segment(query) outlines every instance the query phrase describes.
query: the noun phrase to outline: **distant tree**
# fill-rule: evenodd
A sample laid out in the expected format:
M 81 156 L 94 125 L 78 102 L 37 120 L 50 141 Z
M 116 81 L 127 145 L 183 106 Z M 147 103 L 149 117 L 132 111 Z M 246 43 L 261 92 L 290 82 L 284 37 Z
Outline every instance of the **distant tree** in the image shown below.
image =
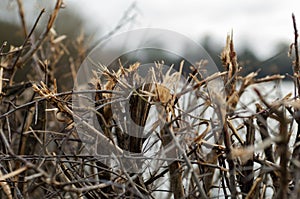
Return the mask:
M 259 77 L 280 73 L 278 74 L 285 74 L 287 73 L 292 74 L 291 60 L 288 56 L 289 46 L 287 43 L 279 42 L 276 46 L 277 52 L 275 55 L 265 60 L 259 59 L 256 53 L 249 46 L 245 45 L 242 51 L 237 51 L 239 64 L 242 68 L 242 74 L 247 74 L 251 72 L 259 71 Z M 202 38 L 200 43 L 203 47 L 209 54 L 216 64 L 220 70 L 224 70 L 222 67 L 220 59 L 220 53 L 223 49 L 223 45 L 217 44 L 214 40 L 210 35 L 206 35 Z

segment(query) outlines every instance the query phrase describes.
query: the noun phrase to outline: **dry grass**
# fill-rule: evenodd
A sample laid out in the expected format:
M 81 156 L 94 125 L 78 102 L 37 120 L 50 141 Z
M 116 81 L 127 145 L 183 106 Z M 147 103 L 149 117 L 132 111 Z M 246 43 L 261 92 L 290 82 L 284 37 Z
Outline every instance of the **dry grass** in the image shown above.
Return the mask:
M 292 78 L 295 84 L 294 96 L 289 95 L 276 99 L 270 99 L 256 86 L 256 112 L 248 109 L 241 97 L 254 85 L 282 80 L 285 76 L 275 75 L 257 79 L 257 73 L 251 73 L 245 76 L 240 75 L 241 69 L 235 50 L 232 36 L 228 36 L 221 58 L 225 71 L 204 78 L 201 72 L 205 66 L 205 61 L 194 67 L 184 83 L 188 85 L 187 89 L 171 89 L 170 84 L 174 86 L 181 76 L 183 61 L 176 73 L 162 73 L 162 63 L 153 63 L 154 69 L 148 77 L 152 83 L 143 83 L 143 78 L 136 72 L 141 66 L 140 62 L 126 67 L 120 63 L 116 72 L 99 65 L 99 71 L 95 71 L 95 78 L 90 82 L 91 90 L 79 91 L 64 89 L 63 81 L 67 78 L 76 83 L 76 71 L 85 57 L 84 36 L 79 37 L 75 44 L 79 54 L 73 58 L 69 53 L 68 48 L 64 43 L 66 36 L 56 34 L 53 26 L 63 1 L 58 0 L 55 7 L 43 32 L 36 41 L 32 40 L 32 36 L 44 11 L 38 16 L 35 24 L 31 30 L 27 30 L 21 0 L 18 3 L 24 36 L 24 44 L 19 47 L 12 47 L 5 53 L 5 41 L 0 49 L 0 108 L 0 198 L 157 198 L 209 198 L 219 196 L 223 198 L 266 198 L 271 195 L 275 198 L 300 198 L 300 139 L 299 72 L 298 35 L 295 17 L 293 16 L 295 35 L 295 41 L 290 50 L 295 51 L 294 74 Z M 134 161 L 136 168 L 143 168 L 142 173 L 130 172 L 122 165 L 104 164 L 101 155 L 83 153 L 86 144 L 77 132 L 75 120 L 82 120 L 72 106 L 72 96 L 82 94 L 82 92 L 91 92 L 95 94 L 92 100 L 95 106 L 87 110 L 96 113 L 102 132 L 85 121 L 80 122 L 95 138 L 101 139 L 121 157 L 125 152 L 140 153 L 166 147 L 172 144 L 173 150 L 165 152 L 164 156 L 150 156 L 149 160 Z M 130 104 L 121 118 L 125 120 L 115 121 L 112 108 L 121 101 L 126 101 Z M 225 87 L 223 94 L 208 92 L 207 85 L 217 79 L 222 80 Z M 152 118 L 159 127 L 155 127 L 142 138 L 148 118 Z M 25 67 L 34 68 L 26 75 L 29 80 L 19 81 L 15 76 L 20 74 Z M 164 114 L 152 115 L 150 110 L 155 106 Z M 64 77 L 60 75 L 62 63 L 68 69 Z M 196 104 L 190 99 L 185 96 L 195 96 Z M 136 133 L 133 123 L 141 127 Z M 187 106 L 182 105 L 182 101 L 188 102 Z M 135 136 L 126 134 L 133 131 Z M 63 57 L 67 57 L 67 62 L 63 61 Z M 185 107 L 193 107 L 192 111 Z

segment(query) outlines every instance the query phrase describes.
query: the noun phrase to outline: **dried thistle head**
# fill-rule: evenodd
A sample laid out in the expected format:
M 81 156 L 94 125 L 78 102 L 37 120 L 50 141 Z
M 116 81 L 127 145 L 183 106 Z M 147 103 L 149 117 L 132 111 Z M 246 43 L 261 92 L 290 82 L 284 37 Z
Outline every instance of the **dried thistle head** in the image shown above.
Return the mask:
M 232 35 L 227 35 L 226 45 L 221 53 L 221 60 L 223 65 L 228 72 L 228 79 L 232 78 L 238 70 L 238 66 L 239 66 L 237 61 L 237 57 L 236 53 L 234 49 L 233 39 L 233 35 L 231 34 Z
M 175 96 L 171 93 L 170 89 L 169 89 L 162 84 L 155 83 L 154 86 L 153 97 L 153 101 L 155 102 L 159 102 L 164 105 L 167 105 L 167 103 L 171 102 L 174 97 L 172 96 Z
M 224 80 L 225 87 L 227 95 L 227 101 L 228 101 L 230 97 L 236 90 L 236 85 L 237 75 L 239 71 L 239 64 L 238 66 L 236 51 L 235 53 L 233 42 L 233 38 L 232 33 L 231 35 L 227 35 L 226 45 L 223 50 L 221 54 L 221 58 L 222 64 L 227 72 L 227 75 Z M 235 108 L 236 103 L 237 104 L 236 100 L 231 100 L 232 104 L 228 103 L 228 106 L 231 107 Z
M 253 158 L 254 150 L 254 146 L 250 146 L 248 147 L 232 148 L 231 149 L 231 154 L 230 152 L 231 158 L 232 158 L 240 160 L 243 166 L 248 160 L 252 160 Z

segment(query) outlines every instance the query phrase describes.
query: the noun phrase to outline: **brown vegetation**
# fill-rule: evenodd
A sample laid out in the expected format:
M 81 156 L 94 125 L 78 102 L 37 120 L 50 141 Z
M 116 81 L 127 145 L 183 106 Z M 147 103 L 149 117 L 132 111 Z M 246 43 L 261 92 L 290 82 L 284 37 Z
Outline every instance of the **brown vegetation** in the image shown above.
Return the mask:
M 130 105 L 123 118 L 131 118 L 135 124 L 145 127 L 151 106 L 157 106 L 165 112 L 154 119 L 166 121 L 158 131 L 156 127 L 151 131 L 160 147 L 167 147 L 171 142 L 175 146 L 174 150 L 168 151 L 159 167 L 145 168 L 142 173 L 129 172 L 120 164 L 117 170 L 109 164 L 104 164 L 99 156 L 82 154 L 85 144 L 78 134 L 74 120 L 81 120 L 72 108 L 72 96 L 80 94 L 80 91 L 67 90 L 64 84 L 66 78 L 72 82 L 76 81 L 76 72 L 87 53 L 82 35 L 73 43 L 78 51 L 76 57 L 71 56 L 64 42 L 67 36 L 55 34 L 54 24 L 63 2 L 58 0 L 48 21 L 37 41 L 32 36 L 44 11 L 42 10 L 33 27 L 27 31 L 21 0 L 18 3 L 24 38 L 24 43 L 19 47 L 14 47 L 10 44 L 10 49 L 5 51 L 6 42 L 2 43 L 0 51 L 0 198 L 153 198 L 157 197 L 192 198 L 209 198 L 219 195 L 223 198 L 266 198 L 268 194 L 276 198 L 300 198 L 300 138 L 299 69 L 298 35 L 295 17 L 293 16 L 295 40 L 290 49 L 295 58 L 293 65 L 294 75 L 290 77 L 295 84 L 294 97 L 290 94 L 279 99 L 268 99 L 258 87 L 254 89 L 257 97 L 256 112 L 251 112 L 241 103 L 241 96 L 253 85 L 281 80 L 285 76 L 277 75 L 257 78 L 257 72 L 242 76 L 241 71 L 234 47 L 232 35 L 227 37 L 227 41 L 221 56 L 224 71 L 204 78 L 200 71 L 205 67 L 205 60 L 198 66 L 194 66 L 185 83 L 189 85 L 188 89 L 175 93 L 163 83 L 171 80 L 178 81 L 177 77 L 181 75 L 183 62 L 178 73 L 163 74 L 159 63 L 153 63 L 157 71 L 153 71 L 152 76 L 153 83 L 144 85 L 135 89 L 129 95 L 119 94 L 124 90 L 134 88 L 134 84 L 141 79 L 136 72 L 141 63 L 125 66 L 120 65 L 117 73 L 104 66 L 99 66 L 100 70 L 95 72 L 95 79 L 90 82 L 92 89 L 86 92 L 95 92 L 93 112 L 97 112 L 97 118 L 102 130 L 94 128 L 84 121 L 81 122 L 94 135 L 103 139 L 116 150 L 117 155 L 123 155 L 125 151 L 135 153 L 141 153 L 147 145 L 151 149 L 156 147 L 148 145 L 150 135 L 140 138 L 140 131 L 134 136 L 125 133 L 136 131 L 128 122 L 123 126 L 113 119 L 112 107 L 116 100 L 127 100 Z M 180 99 L 188 93 L 195 94 L 202 104 L 197 104 L 196 115 L 191 115 L 192 110 L 183 110 L 179 104 Z M 208 83 L 220 78 L 225 86 L 224 95 L 207 91 Z M 26 75 L 28 80 L 20 81 L 16 76 L 22 74 L 25 66 L 33 68 Z M 135 166 L 142 167 L 145 161 L 140 160 Z M 279 126 L 269 126 L 270 120 Z M 69 71 L 62 76 L 60 70 Z M 212 109 L 217 114 L 213 117 L 211 113 Z M 176 138 L 180 137 L 184 142 L 179 142 Z M 62 61 L 66 56 L 68 62 Z M 208 152 L 204 151 L 208 148 L 212 149 Z M 212 137 L 216 138 L 211 142 Z

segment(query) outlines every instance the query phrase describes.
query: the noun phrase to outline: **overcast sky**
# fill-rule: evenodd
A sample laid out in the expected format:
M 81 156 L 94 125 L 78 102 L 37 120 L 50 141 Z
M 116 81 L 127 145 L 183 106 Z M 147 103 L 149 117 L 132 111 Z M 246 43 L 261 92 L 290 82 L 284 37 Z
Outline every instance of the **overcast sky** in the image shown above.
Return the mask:
M 68 9 L 73 9 L 85 18 L 85 27 L 94 32 L 96 38 L 99 38 L 114 28 L 122 17 L 125 11 L 135 2 L 136 8 L 129 13 L 129 17 L 135 15 L 135 20 L 119 31 L 125 31 L 140 28 L 152 27 L 153 28 L 161 28 L 175 31 L 184 35 L 198 42 L 206 35 L 210 35 L 216 43 L 216 45 L 224 45 L 227 33 L 229 33 L 233 30 L 235 43 L 238 51 L 242 49 L 244 44 L 251 47 L 256 51 L 260 58 L 266 59 L 276 54 L 276 45 L 280 42 L 284 42 L 289 44 L 293 42 L 293 30 L 291 14 L 295 13 L 298 24 L 298 29 L 300 30 L 300 0 L 253 0 L 249 1 L 235 0 L 134 0 L 64 0 Z M 10 0 L 0 0 L 0 17 L 19 22 L 18 14 L 16 16 L 16 1 Z M 32 16 L 37 16 L 41 8 L 50 3 L 55 3 L 55 0 L 35 0 L 35 6 L 25 0 L 24 3 L 25 10 L 30 10 Z M 8 13 L 2 11 L 7 9 L 11 11 Z
M 75 5 L 79 12 L 83 13 L 86 18 L 89 19 L 88 26 L 92 28 L 97 32 L 102 35 L 115 27 L 125 11 L 134 1 L 137 9 L 129 15 L 137 14 L 134 22 L 122 29 L 122 31 L 139 28 L 151 27 L 169 29 L 183 34 L 197 41 L 204 37 L 207 33 L 212 36 L 216 42 L 220 43 L 225 42 L 226 35 L 233 29 L 234 35 L 234 39 L 238 48 L 242 48 L 242 44 L 247 44 L 254 48 L 259 53 L 261 58 L 266 58 L 273 55 L 276 51 L 275 47 L 278 42 L 284 42 L 291 43 L 293 39 L 293 31 L 291 15 L 294 12 L 298 21 L 298 27 L 300 27 L 300 0 L 286 0 L 282 1 L 270 0 L 253 0 L 249 1 L 233 0 L 204 0 L 167 0 L 143 0 L 139 1 L 129 0 L 111 0 L 107 1 L 91 0 L 80 1 L 72 0 L 67 0 L 66 3 Z

